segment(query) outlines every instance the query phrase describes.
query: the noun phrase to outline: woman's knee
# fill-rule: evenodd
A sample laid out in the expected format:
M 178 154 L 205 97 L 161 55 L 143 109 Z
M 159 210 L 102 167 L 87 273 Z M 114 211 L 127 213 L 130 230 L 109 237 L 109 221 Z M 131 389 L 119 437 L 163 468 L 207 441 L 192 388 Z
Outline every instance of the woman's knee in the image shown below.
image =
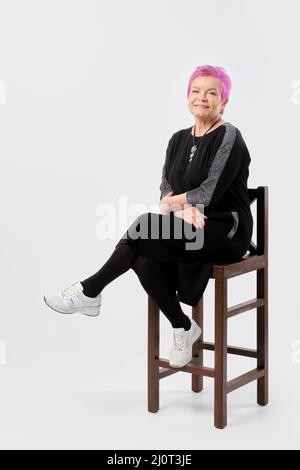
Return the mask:
M 150 258 L 139 255 L 136 259 L 132 267 L 132 268 L 136 273 L 137 275 L 141 277 L 141 276 L 145 277 L 146 276 L 151 272 L 153 272 L 154 265 L 154 261 Z
M 161 214 L 156 213 L 152 212 L 145 212 L 141 214 L 136 218 L 136 221 L 141 222 L 147 222 L 150 220 L 158 220 Z
M 133 223 L 130 228 L 130 233 L 135 233 L 136 230 L 138 234 L 138 238 L 148 239 L 153 237 L 155 239 L 159 238 L 160 218 L 161 214 L 150 212 L 146 212 L 141 214 L 137 217 Z M 151 237 L 150 235 L 151 232 Z

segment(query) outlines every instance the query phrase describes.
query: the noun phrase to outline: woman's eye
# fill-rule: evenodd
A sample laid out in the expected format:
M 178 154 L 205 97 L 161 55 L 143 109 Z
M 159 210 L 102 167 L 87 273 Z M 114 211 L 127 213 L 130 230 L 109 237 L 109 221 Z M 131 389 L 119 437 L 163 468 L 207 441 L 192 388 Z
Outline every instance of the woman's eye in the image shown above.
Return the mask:
M 216 96 L 216 93 L 214 92 L 209 92 L 212 94 Z M 199 92 L 196 90 L 191 91 L 194 93 L 195 92 Z

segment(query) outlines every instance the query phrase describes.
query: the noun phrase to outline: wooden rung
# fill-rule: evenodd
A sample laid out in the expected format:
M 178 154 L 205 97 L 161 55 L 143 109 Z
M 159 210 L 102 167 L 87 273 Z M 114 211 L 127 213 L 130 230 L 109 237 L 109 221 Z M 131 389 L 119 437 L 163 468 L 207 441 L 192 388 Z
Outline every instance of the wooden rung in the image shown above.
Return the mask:
M 164 358 L 160 358 L 155 360 L 157 366 L 165 368 L 170 369 L 175 372 L 179 371 L 191 373 L 195 375 L 211 377 L 214 378 L 215 376 L 215 370 L 212 368 L 206 367 L 199 365 L 199 358 L 195 357 L 188 364 L 181 368 L 172 368 L 169 363 L 169 360 Z
M 161 379 L 174 374 L 178 371 L 173 368 L 165 368 L 161 367 L 163 368 L 159 368 L 159 379 Z
M 237 315 L 246 311 L 260 307 L 264 305 L 264 298 L 254 298 L 252 299 L 238 304 L 231 307 L 227 309 L 227 318 Z
M 262 377 L 266 375 L 266 370 L 263 368 L 257 368 L 239 376 L 228 382 L 227 381 L 226 389 L 227 393 L 229 393 L 249 383 Z
M 257 350 L 253 349 L 231 346 L 227 345 L 227 353 L 237 355 L 249 357 L 253 358 L 257 358 Z M 215 344 L 211 342 L 200 342 L 198 346 L 202 349 L 214 351 L 215 349 Z

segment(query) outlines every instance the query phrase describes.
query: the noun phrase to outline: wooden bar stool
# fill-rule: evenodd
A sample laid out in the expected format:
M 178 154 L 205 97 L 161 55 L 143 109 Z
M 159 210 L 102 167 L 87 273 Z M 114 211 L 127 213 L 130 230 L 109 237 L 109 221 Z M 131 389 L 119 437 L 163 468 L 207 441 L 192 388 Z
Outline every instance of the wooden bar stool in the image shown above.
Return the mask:
M 201 337 L 193 346 L 193 357 L 189 364 L 181 368 L 172 368 L 169 364 L 169 360 L 159 357 L 159 308 L 150 295 L 148 295 L 148 412 L 155 412 L 159 411 L 159 380 L 178 372 L 187 372 L 192 374 L 191 387 L 193 392 L 200 392 L 203 388 L 203 375 L 214 379 L 214 426 L 221 429 L 227 425 L 227 394 L 257 379 L 257 404 L 262 405 L 268 404 L 268 187 L 262 185 L 256 189 L 248 189 L 251 204 L 256 200 L 257 218 L 256 224 L 257 234 L 257 246 L 252 241 L 246 255 L 239 261 L 232 263 L 219 263 L 214 265 L 211 278 L 215 280 L 215 342 L 213 343 L 203 341 L 203 295 L 192 311 L 192 317 L 202 329 Z M 257 349 L 249 349 L 227 345 L 227 319 L 251 309 L 257 309 Z M 256 271 L 256 297 L 228 308 L 227 303 L 227 280 L 252 271 Z M 227 353 L 236 355 L 245 356 L 257 359 L 257 367 L 229 381 L 227 379 Z M 204 367 L 203 362 L 203 349 L 214 351 L 214 368 Z

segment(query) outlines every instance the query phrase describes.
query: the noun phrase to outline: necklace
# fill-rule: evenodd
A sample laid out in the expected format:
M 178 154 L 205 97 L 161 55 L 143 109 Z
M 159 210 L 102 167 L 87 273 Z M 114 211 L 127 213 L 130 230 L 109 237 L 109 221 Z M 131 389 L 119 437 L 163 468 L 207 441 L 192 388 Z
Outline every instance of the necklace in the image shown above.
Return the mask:
M 195 143 L 194 137 L 195 131 L 195 126 L 193 126 L 193 135 L 192 133 L 193 139 L 193 145 L 191 149 L 190 157 L 189 158 L 189 162 L 191 162 L 192 161 L 195 154 L 198 153 L 200 148 L 203 141 L 203 139 L 201 139 L 199 147 L 196 146 Z M 201 137 L 204 137 L 209 130 L 221 119 L 221 117 L 211 125 Z M 198 152 L 197 153 L 197 148 L 198 148 Z

